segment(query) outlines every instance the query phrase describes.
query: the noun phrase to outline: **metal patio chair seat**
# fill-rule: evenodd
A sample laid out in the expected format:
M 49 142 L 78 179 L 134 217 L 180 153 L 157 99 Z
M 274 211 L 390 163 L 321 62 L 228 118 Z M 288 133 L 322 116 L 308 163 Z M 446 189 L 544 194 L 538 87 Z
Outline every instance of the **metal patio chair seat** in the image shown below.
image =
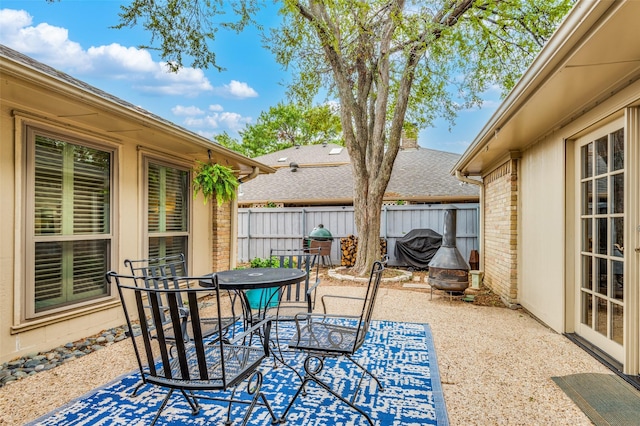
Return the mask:
M 369 424 L 373 425 L 373 421 L 369 415 L 355 404 L 355 399 L 366 374 L 376 381 L 378 389 L 382 392 L 383 388 L 378 378 L 364 366 L 353 358 L 364 342 L 368 331 L 384 267 L 383 262 L 375 261 L 371 271 L 365 297 L 338 296 L 326 295 L 322 297 L 324 313 L 301 313 L 295 316 L 295 334 L 288 344 L 289 348 L 303 351 L 307 353 L 304 363 L 304 377 L 301 384 L 281 417 L 283 421 L 299 395 L 304 392 L 306 385 L 310 382 L 314 382 L 364 416 Z M 320 377 L 325 365 L 324 361 L 328 357 L 343 357 L 349 360 L 362 372 L 350 401 L 341 395 Z M 359 315 L 343 315 L 327 313 L 327 301 L 333 298 L 343 299 L 349 303 L 356 302 L 360 311 Z M 331 374 L 330 370 L 325 370 L 326 374 Z M 343 373 L 336 373 L 338 377 Z
M 231 415 L 232 403 L 248 404 L 242 424 L 246 425 L 256 405 L 267 409 L 274 424 L 277 419 L 261 389 L 263 377 L 258 368 L 264 358 L 269 355 L 268 339 L 271 325 L 269 319 L 261 322 L 230 339 L 219 334 L 206 338 L 200 318 L 206 313 L 201 310 L 200 298 L 210 298 L 206 314 L 217 323 L 217 330 L 223 330 L 222 320 L 229 315 L 230 306 L 221 299 L 216 274 L 206 278 L 211 280 L 211 286 L 206 288 L 186 287 L 190 281 L 204 279 L 183 277 L 175 278 L 176 288 L 165 288 L 161 285 L 149 285 L 148 281 L 163 278 L 127 276 L 108 271 L 106 278 L 110 284 L 115 280 L 129 330 L 133 330 L 139 322 L 140 335 L 131 337 L 143 382 L 158 386 L 169 390 L 151 424 L 156 422 L 168 403 L 174 391 L 179 390 L 191 408 L 193 416 L 199 413 L 201 400 L 227 401 L 228 405 L 225 425 L 232 425 Z M 261 344 L 254 344 L 246 337 L 259 331 L 265 338 Z M 238 386 L 245 382 L 248 399 L 239 399 Z M 191 339 L 169 339 L 167 335 L 179 336 L 185 327 Z M 185 317 L 181 308 L 182 301 L 189 306 L 189 322 Z

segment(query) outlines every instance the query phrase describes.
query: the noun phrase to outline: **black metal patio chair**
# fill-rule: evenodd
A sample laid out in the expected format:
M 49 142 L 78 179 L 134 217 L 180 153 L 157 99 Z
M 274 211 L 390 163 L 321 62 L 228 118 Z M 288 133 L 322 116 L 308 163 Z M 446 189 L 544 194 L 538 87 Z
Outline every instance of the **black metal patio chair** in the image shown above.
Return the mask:
M 179 288 L 178 282 L 174 278 L 188 276 L 187 268 L 184 254 L 180 254 L 154 258 L 136 260 L 126 259 L 123 264 L 131 270 L 131 274 L 136 277 L 143 277 L 164 278 L 162 279 L 142 280 L 141 282 L 148 286 L 153 286 L 157 288 Z M 177 299 L 179 311 L 183 318 L 188 318 L 189 314 L 189 310 L 184 304 L 182 299 Z M 181 332 L 182 338 L 188 338 L 186 330 L 186 322 L 184 320 Z M 170 326 L 165 332 L 165 338 L 170 339 L 176 339 L 171 333 Z M 160 314 L 162 315 L 167 311 L 168 307 L 161 306 Z M 165 323 L 170 320 L 165 316 Z M 189 287 L 190 283 L 184 283 Z
M 149 278 L 135 281 L 138 284 L 142 284 L 150 288 L 163 289 L 178 289 L 182 286 L 189 289 L 194 283 L 188 278 L 181 279 L 188 276 L 188 271 L 184 254 L 179 254 L 160 257 L 136 260 L 126 259 L 123 264 L 131 270 L 131 275 L 137 278 Z M 240 312 L 236 312 L 235 293 L 221 290 L 221 298 L 228 299 L 227 304 L 232 307 L 227 316 L 218 322 L 217 318 L 200 317 L 203 336 L 211 336 L 218 332 L 218 326 L 222 325 L 222 330 L 226 333 L 233 334 L 237 325 L 239 325 Z M 177 296 L 178 310 L 182 318 L 180 340 L 191 340 L 188 330 L 190 312 L 189 308 L 180 295 Z M 165 326 L 163 331 L 166 341 L 175 341 L 176 337 L 170 318 L 167 314 L 169 307 L 163 304 L 165 300 L 161 298 L 159 315 L 162 322 Z M 132 396 L 136 395 L 139 389 L 146 383 L 143 376 L 141 382 L 133 389 Z M 145 309 L 151 310 L 150 304 L 146 304 Z M 152 337 L 156 337 L 156 332 L 152 329 Z
M 223 319 L 229 316 L 231 307 L 221 298 L 216 274 L 206 278 L 211 280 L 211 286 L 206 288 L 187 288 L 187 283 L 204 279 L 183 277 L 175 278 L 176 288 L 165 288 L 161 285 L 151 285 L 147 281 L 157 281 L 163 278 L 127 276 L 108 271 L 106 278 L 109 283 L 115 281 L 130 332 L 139 323 L 140 334 L 131 338 L 142 378 L 144 382 L 169 390 L 152 422 L 154 425 L 168 403 L 174 391 L 179 390 L 191 408 L 193 415 L 197 415 L 200 409 L 200 400 L 213 400 L 226 401 L 228 405 L 225 425 L 231 425 L 232 403 L 248 404 L 242 424 L 246 425 L 256 404 L 267 409 L 274 424 L 278 421 L 261 389 L 263 377 L 258 367 L 269 352 L 268 342 L 271 323 L 267 320 L 261 322 L 230 339 L 220 334 L 205 337 L 200 319 L 205 315 L 216 320 L 218 330 L 223 330 Z M 248 398 L 242 399 L 237 396 L 238 386 L 245 382 Z M 255 344 L 256 340 L 244 338 L 257 332 L 264 337 L 261 344 Z M 169 339 L 167 335 L 180 336 L 186 325 L 189 339 Z M 189 321 L 183 314 L 181 304 L 189 306 Z M 207 298 L 207 304 L 201 303 L 203 298 Z
M 163 288 L 167 289 L 171 288 L 178 289 L 182 285 L 190 288 L 195 283 L 187 279 L 177 279 L 183 277 L 189 276 L 184 254 L 180 254 L 161 257 L 137 260 L 125 259 L 124 264 L 131 270 L 131 274 L 136 277 L 152 277 L 157 279 L 143 281 L 146 285 L 150 285 L 156 288 Z M 207 326 L 202 330 L 205 336 L 211 335 L 218 332 L 216 319 L 201 318 L 202 324 Z M 230 316 L 221 322 L 226 331 L 230 326 L 236 323 L 240 313 L 230 312 Z M 188 319 L 189 315 L 189 309 L 179 297 L 178 302 L 179 309 L 183 317 Z M 221 290 L 223 297 L 231 299 L 236 297 L 235 293 Z M 185 321 L 182 333 L 183 340 L 189 338 L 186 328 L 188 321 Z M 165 336 L 168 340 L 176 337 L 172 335 L 170 330 L 165 330 Z M 161 313 L 168 308 L 163 306 Z M 232 307 L 236 305 L 232 302 L 230 302 Z
M 283 268 L 296 268 L 306 271 L 306 277 L 303 281 L 280 288 L 279 300 L 277 304 L 274 321 L 293 321 L 296 313 L 303 312 L 313 312 L 315 305 L 317 288 L 320 284 L 319 269 L 319 257 L 320 251 L 318 247 L 314 249 L 270 249 L 270 259 L 276 259 L 276 266 Z
M 358 350 L 364 343 L 369 327 L 384 267 L 382 262 L 376 261 L 372 267 L 365 296 L 361 297 L 326 295 L 322 297 L 323 308 L 325 313 L 300 313 L 295 316 L 295 334 L 288 344 L 289 348 L 296 349 L 308 353 L 304 362 L 304 377 L 301 384 L 281 417 L 281 421 L 285 421 L 288 413 L 298 397 L 305 390 L 305 386 L 310 382 L 314 382 L 364 416 L 369 424 L 373 425 L 373 421 L 368 414 L 355 404 L 355 400 L 365 375 L 369 376 L 376 381 L 378 389 L 382 392 L 383 388 L 378 378 L 354 358 Z M 331 375 L 333 370 L 324 370 L 326 357 L 343 357 L 349 360 L 362 371 L 358 383 L 350 400 L 343 396 L 320 377 L 322 374 Z M 360 311 L 359 315 L 340 315 L 327 313 L 327 301 L 333 298 L 346 300 L 350 303 L 357 303 Z M 343 373 L 335 373 L 341 377 Z

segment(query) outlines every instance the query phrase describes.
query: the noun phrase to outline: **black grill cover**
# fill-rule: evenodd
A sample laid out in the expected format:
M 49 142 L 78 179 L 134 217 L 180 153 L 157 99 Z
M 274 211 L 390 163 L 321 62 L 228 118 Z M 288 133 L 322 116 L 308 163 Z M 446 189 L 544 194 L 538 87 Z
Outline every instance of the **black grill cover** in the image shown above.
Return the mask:
M 430 229 L 413 229 L 402 238 L 397 241 L 395 247 L 395 256 L 398 263 L 402 265 L 414 267 L 420 269 L 427 269 L 429 263 L 441 245 L 443 236 Z

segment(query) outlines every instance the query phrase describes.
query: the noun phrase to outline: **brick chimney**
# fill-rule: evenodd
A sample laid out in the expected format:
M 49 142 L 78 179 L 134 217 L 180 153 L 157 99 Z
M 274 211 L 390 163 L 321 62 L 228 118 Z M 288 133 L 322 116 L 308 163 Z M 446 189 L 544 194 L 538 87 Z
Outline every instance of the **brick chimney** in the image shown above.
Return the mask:
M 416 149 L 418 148 L 417 138 L 411 138 L 407 137 L 405 132 L 403 129 L 401 137 L 400 148 L 401 150 Z

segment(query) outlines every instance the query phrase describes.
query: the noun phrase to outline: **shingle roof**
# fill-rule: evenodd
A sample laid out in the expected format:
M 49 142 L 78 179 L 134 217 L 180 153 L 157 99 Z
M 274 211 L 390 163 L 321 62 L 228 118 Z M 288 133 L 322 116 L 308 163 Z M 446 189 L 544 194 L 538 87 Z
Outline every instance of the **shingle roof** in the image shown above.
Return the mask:
M 329 144 L 323 145 L 320 144 L 316 145 L 309 145 L 293 147 L 282 150 L 262 156 L 253 159 L 273 167 L 289 167 L 290 162 L 294 162 L 301 166 L 305 165 L 340 164 L 346 164 L 350 163 L 349 155 L 345 147 L 335 144 Z
M 269 202 L 289 204 L 312 204 L 317 205 L 328 204 L 351 204 L 353 199 L 353 187 L 352 168 L 349 163 L 335 166 L 327 166 L 326 156 L 319 155 L 324 148 L 318 145 L 292 148 L 255 159 L 261 162 L 274 166 L 273 159 L 286 156 L 300 166 L 294 173 L 289 166 L 289 161 L 282 163 L 288 167 L 281 168 L 274 174 L 260 176 L 244 184 L 238 201 L 242 206 Z M 396 159 L 391 179 L 387 189 L 385 198 L 389 200 L 401 200 L 417 202 L 468 201 L 478 199 L 479 191 L 475 185 L 462 185 L 449 172 L 461 155 L 423 148 L 400 151 Z

